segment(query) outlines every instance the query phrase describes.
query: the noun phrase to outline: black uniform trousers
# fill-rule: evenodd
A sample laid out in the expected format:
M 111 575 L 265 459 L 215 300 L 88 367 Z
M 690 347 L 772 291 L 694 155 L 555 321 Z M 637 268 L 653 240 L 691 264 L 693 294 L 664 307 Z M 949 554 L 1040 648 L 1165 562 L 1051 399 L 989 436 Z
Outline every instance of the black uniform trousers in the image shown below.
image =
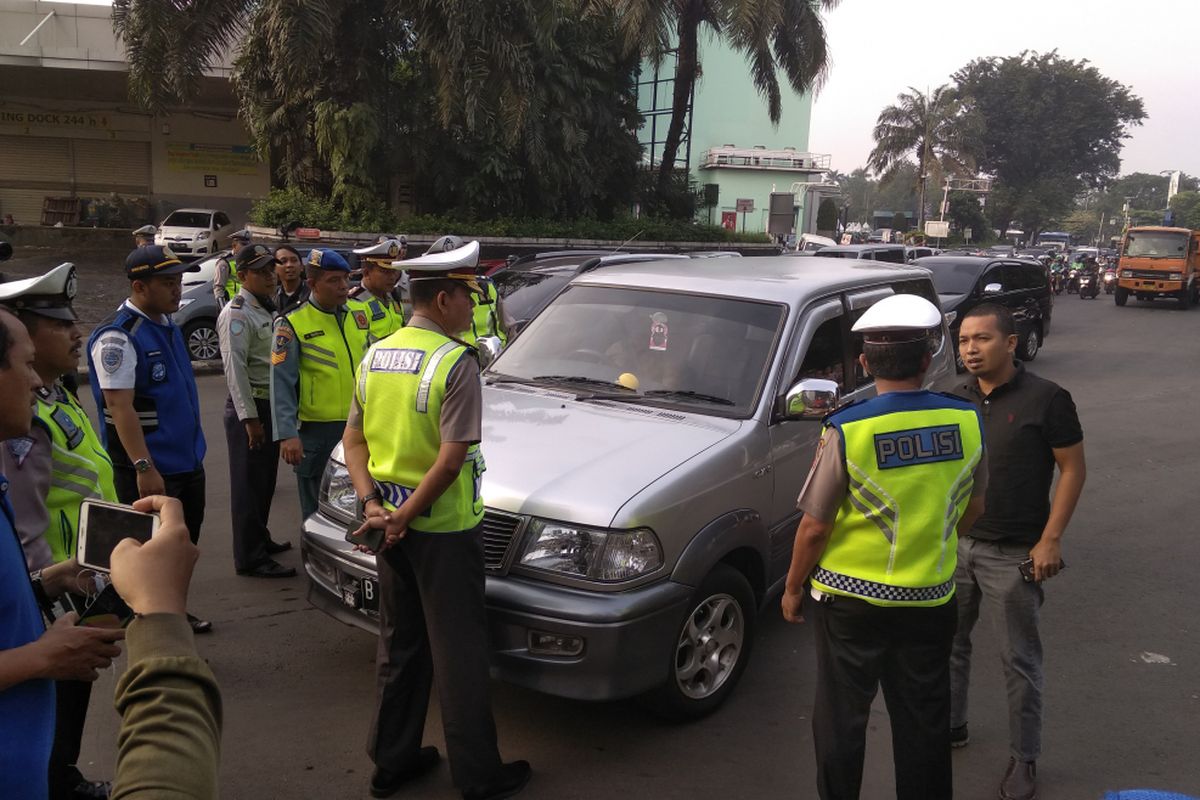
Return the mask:
M 250 449 L 244 421 L 239 420 L 231 398 L 227 398 L 223 419 L 228 450 L 233 551 L 235 568 L 240 571 L 253 569 L 270 559 L 266 546 L 271 538 L 268 526 L 270 511 L 277 480 L 280 444 L 273 440 L 269 400 L 257 399 L 253 401 L 265 434 L 265 442 L 257 449 Z
M 75 787 L 85 779 L 76 765 L 80 755 L 83 731 L 89 706 L 92 682 L 59 680 L 55 682 L 56 712 L 55 729 L 49 765 L 49 800 L 72 800 Z
M 421 533 L 410 529 L 399 543 L 377 557 L 380 586 L 381 630 L 377 653 L 377 709 L 368 741 L 368 754 L 379 768 L 390 771 L 400 771 L 414 763 L 421 745 L 433 678 L 436 674 L 449 762 L 455 784 L 463 791 L 493 782 L 501 765 L 490 698 L 489 653 L 484 592 L 485 576 L 481 526 L 468 531 L 448 533 Z
M 861 788 L 867 726 L 872 702 L 881 684 L 891 723 L 897 800 L 949 800 L 953 795 L 951 752 L 949 737 L 950 701 L 949 656 L 957 622 L 956 599 L 935 607 L 879 607 L 857 599 L 838 596 L 827 602 L 805 603 L 813 612 L 817 665 L 817 685 L 813 721 L 818 777 L 818 792 L 821 800 L 857 800 Z
M 204 517 L 205 505 L 205 473 L 203 467 L 192 472 L 175 474 L 162 476 L 166 495 L 178 499 L 182 504 L 184 517 L 191 541 L 197 544 Z M 132 466 L 114 465 L 114 485 L 120 502 L 130 504 L 139 499 L 136 470 Z

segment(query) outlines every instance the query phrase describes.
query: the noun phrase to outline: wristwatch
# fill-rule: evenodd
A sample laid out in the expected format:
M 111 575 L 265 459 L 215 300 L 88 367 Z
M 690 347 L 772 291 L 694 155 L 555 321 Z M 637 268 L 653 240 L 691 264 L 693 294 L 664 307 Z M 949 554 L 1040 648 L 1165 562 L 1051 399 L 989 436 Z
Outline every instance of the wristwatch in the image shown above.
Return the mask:
M 147 473 L 153 466 L 153 465 L 149 458 L 142 458 L 134 461 L 133 466 L 137 473 Z
M 381 500 L 380 492 L 374 491 L 360 499 L 360 511 L 364 513 L 367 504 L 372 501 L 377 501 Z

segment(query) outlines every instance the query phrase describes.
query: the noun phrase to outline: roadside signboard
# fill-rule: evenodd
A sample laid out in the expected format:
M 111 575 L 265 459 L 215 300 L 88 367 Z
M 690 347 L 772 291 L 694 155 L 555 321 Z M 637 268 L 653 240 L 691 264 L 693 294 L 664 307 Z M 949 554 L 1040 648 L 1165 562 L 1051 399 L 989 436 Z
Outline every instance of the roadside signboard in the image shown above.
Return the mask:
M 306 239 L 319 239 L 321 236 L 321 231 L 317 228 L 295 228 L 294 234 L 297 238 Z
M 751 213 L 755 211 L 754 203 L 753 199 L 740 198 L 736 200 L 736 213 Z
M 925 233 L 927 237 L 936 238 L 945 238 L 949 236 L 950 221 L 927 220 L 925 224 Z

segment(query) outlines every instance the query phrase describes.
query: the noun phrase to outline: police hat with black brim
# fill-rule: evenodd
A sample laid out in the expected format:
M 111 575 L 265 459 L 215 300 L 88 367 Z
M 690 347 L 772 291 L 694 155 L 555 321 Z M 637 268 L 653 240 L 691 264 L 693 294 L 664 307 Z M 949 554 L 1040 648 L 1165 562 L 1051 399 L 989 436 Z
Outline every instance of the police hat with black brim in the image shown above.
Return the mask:
M 16 312 L 23 311 L 50 318 L 74 322 L 78 318 L 71 305 L 77 290 L 77 280 L 74 265 L 68 261 L 40 276 L 0 284 L 0 305 Z
M 922 341 L 928 339 L 932 331 L 941 327 L 942 316 L 938 308 L 925 298 L 909 294 L 898 294 L 883 299 L 871 306 L 852 326 L 852 332 L 863 334 L 864 342 L 871 344 L 891 344 Z
M 374 265 L 389 269 L 396 269 L 392 262 L 399 257 L 404 246 L 396 239 L 385 239 L 375 244 L 353 249 L 353 253 L 368 260 Z
M 125 269 L 127 278 L 131 280 L 137 280 L 159 275 L 171 275 L 199 271 L 200 267 L 195 264 L 183 263 L 167 246 L 155 245 L 144 245 L 133 250 L 126 259 Z
M 455 280 L 463 282 L 469 290 L 481 296 L 486 295 L 478 281 L 475 271 L 479 260 L 480 246 L 478 241 L 472 241 L 461 247 L 447 251 L 423 255 L 410 260 L 393 262 L 392 267 L 404 269 L 408 273 L 410 281 L 435 280 Z
M 273 252 L 264 245 L 255 244 L 246 246 L 239 252 L 236 262 L 236 268 L 239 272 L 243 270 L 257 271 L 272 268 L 279 263 Z

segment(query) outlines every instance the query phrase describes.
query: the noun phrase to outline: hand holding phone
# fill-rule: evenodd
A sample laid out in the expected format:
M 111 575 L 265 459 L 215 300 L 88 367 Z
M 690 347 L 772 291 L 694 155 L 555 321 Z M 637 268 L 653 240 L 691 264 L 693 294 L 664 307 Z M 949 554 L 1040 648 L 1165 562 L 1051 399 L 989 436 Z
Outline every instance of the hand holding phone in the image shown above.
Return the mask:
M 381 552 L 386 536 L 386 527 L 373 527 L 371 517 L 360 523 L 352 523 L 346 532 L 345 540 L 360 549 L 373 554 Z M 383 525 L 383 517 L 376 517 L 376 524 Z
M 100 628 L 123 628 L 134 618 L 134 612 L 124 601 L 117 592 L 113 585 L 110 583 L 90 601 L 78 620 L 77 625 Z
M 185 615 L 188 586 L 200 552 L 190 540 L 180 501 L 162 496 L 151 496 L 135 501 L 133 509 L 145 513 L 157 511 L 161 522 L 151 539 L 143 543 L 129 537 L 119 542 L 111 555 L 111 580 L 116 590 L 137 614 L 168 613 Z
M 131 538 L 141 543 L 149 542 L 160 523 L 159 518 L 153 514 L 141 512 L 134 507 L 94 500 L 86 500 L 81 504 L 77 556 L 80 566 L 102 572 L 109 572 L 111 554 L 119 542 L 126 538 Z

